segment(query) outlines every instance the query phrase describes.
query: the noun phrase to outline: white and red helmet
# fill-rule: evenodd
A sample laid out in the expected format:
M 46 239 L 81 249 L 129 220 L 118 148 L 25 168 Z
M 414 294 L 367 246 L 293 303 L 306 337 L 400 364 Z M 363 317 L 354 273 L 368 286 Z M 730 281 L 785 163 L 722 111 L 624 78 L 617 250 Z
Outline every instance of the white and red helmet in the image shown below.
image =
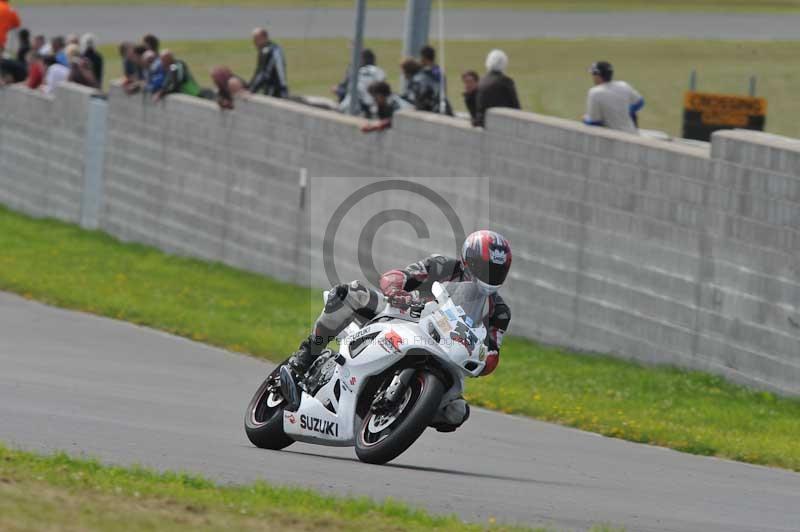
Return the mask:
M 512 262 L 512 255 L 510 245 L 507 239 L 498 233 L 490 230 L 482 230 L 470 234 L 466 239 L 462 248 L 461 259 L 464 269 L 472 279 L 476 282 L 483 293 L 490 294 L 497 292 L 506 279 Z

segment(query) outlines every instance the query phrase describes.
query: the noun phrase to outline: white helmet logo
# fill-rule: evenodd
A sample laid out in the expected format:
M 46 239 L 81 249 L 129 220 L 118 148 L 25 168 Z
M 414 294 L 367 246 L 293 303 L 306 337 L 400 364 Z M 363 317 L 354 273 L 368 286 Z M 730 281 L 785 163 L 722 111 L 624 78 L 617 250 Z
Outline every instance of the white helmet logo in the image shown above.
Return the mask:
M 489 252 L 490 256 L 490 260 L 492 263 L 501 265 L 506 263 L 506 254 L 505 250 L 501 249 L 490 249 Z

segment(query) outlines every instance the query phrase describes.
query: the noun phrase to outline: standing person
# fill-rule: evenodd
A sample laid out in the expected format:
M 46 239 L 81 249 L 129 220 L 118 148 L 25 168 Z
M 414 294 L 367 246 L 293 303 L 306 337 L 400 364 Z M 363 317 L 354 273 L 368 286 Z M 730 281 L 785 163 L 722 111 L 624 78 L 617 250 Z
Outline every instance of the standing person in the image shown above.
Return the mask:
M 402 75 L 406 82 L 405 85 L 405 91 L 399 96 L 413 105 L 414 100 L 418 90 L 414 79 L 417 73 L 422 69 L 422 65 L 413 57 L 406 57 L 400 64 Z
M 52 55 L 58 63 L 66 67 L 69 66 L 65 50 L 66 45 L 65 40 L 63 36 L 56 36 L 51 39 L 50 44 L 50 52 L 46 55 Z
M 501 50 L 495 49 L 488 54 L 486 62 L 487 73 L 480 81 L 477 87 L 475 116 L 473 120 L 473 125 L 483 127 L 485 123 L 486 112 L 491 108 L 498 107 L 521 109 L 514 81 L 504 73 L 508 65 L 508 56 Z
M 285 58 L 282 48 L 276 43 L 270 40 L 267 30 L 259 27 L 254 29 L 252 33 L 254 47 L 258 52 L 257 65 L 253 76 L 247 87 L 253 93 L 258 93 L 280 98 L 285 98 L 289 95 Z
M 95 77 L 90 64 L 88 60 L 81 56 L 79 44 L 71 43 L 66 48 L 66 54 L 70 64 L 68 81 L 92 88 L 99 89 L 99 84 Z
M 384 81 L 386 77 L 384 71 L 376 65 L 376 57 L 373 51 L 369 49 L 363 49 L 361 56 L 361 64 L 358 71 L 357 80 L 357 92 L 359 107 L 363 116 L 371 118 L 373 114 L 374 98 L 368 89 L 376 82 Z M 349 79 L 345 91 L 345 95 L 339 106 L 340 111 L 346 113 L 349 111 L 350 101 L 350 85 Z
M 185 94 L 193 96 L 199 96 L 202 91 L 192 76 L 187 64 L 182 60 L 175 58 L 172 52 L 168 50 L 164 50 L 160 55 L 161 63 L 165 73 L 165 80 L 161 90 L 155 93 L 153 97 L 154 101 L 158 101 L 167 95 L 176 93 Z
M 634 134 L 638 134 L 638 124 L 637 113 L 644 105 L 644 99 L 634 88 L 624 81 L 613 81 L 613 67 L 608 61 L 599 61 L 591 65 L 589 72 L 592 76 L 595 86 L 589 90 L 587 100 L 587 111 L 583 121 L 588 125 L 601 126 Z
M 42 84 L 44 80 L 45 70 L 45 66 L 42 58 L 36 50 L 31 50 L 27 57 L 28 73 L 25 82 L 26 86 L 31 89 L 38 89 Z
M 38 34 L 33 37 L 32 44 L 32 49 L 37 52 L 41 56 L 47 55 L 42 52 L 46 51 L 46 47 L 47 43 L 45 35 L 41 34 Z
M 50 94 L 54 91 L 57 86 L 68 80 L 70 73 L 70 69 L 57 61 L 54 56 L 51 55 L 44 58 L 44 64 L 46 68 L 45 80 L 41 87 L 45 93 Z
M 30 32 L 27 28 L 23 28 L 18 31 L 18 45 L 16 53 L 16 59 L 19 63 L 26 64 L 28 54 L 31 50 Z
M 164 83 L 165 77 L 165 73 L 158 55 L 151 49 L 147 49 L 142 55 L 143 64 L 146 80 L 144 88 L 147 93 L 154 94 L 160 91 Z
M 436 54 L 433 47 L 426 45 L 420 49 L 420 61 L 421 69 L 410 79 L 408 95 L 417 110 L 437 113 L 442 112 L 442 90 L 446 91 L 446 82 L 441 68 L 435 61 Z M 444 102 L 444 114 L 453 115 L 452 109 L 445 95 Z
M 81 35 L 80 42 L 80 48 L 81 56 L 87 60 L 90 65 L 95 78 L 97 80 L 98 86 L 102 86 L 103 76 L 103 56 L 96 50 L 95 43 L 95 38 L 93 34 L 88 33 Z
M 148 50 L 152 50 L 157 56 L 160 52 L 160 41 L 155 35 L 151 34 L 145 34 L 142 39 L 142 43 Z
M 9 4 L 8 0 L 0 0 L 0 56 L 5 49 L 8 32 L 19 27 L 21 23 L 20 17 L 17 13 Z
M 464 87 L 463 98 L 471 119 L 474 123 L 476 117 L 477 95 L 479 80 L 479 75 L 474 70 L 470 70 L 463 73 L 461 77 Z

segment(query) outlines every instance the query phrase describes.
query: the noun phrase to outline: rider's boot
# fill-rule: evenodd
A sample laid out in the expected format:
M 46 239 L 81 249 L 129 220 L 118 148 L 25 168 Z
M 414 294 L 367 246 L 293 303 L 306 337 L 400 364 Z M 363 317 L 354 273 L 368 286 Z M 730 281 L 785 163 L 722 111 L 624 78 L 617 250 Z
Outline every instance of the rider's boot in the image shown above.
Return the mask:
M 297 351 L 292 354 L 288 361 L 288 364 L 298 377 L 304 376 L 322 351 L 314 342 L 314 336 L 312 335 L 301 343 Z
M 315 343 L 315 337 L 312 335 L 301 343 L 299 348 L 289 359 L 286 365 L 280 368 L 280 378 L 282 394 L 287 402 L 287 410 L 294 411 L 299 407 L 302 395 L 297 383 L 303 379 L 310 367 L 317 358 L 324 347 Z

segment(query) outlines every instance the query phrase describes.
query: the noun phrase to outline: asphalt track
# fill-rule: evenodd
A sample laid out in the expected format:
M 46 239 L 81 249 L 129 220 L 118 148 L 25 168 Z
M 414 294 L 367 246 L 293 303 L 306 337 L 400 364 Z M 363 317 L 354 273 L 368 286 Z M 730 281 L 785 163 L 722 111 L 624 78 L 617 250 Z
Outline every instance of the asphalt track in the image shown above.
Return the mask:
M 160 469 L 186 470 L 201 473 L 219 481 L 236 483 L 264 479 L 274 483 L 297 484 L 335 493 L 398 498 L 440 513 L 455 513 L 466 519 L 485 522 L 492 515 L 503 521 L 554 526 L 563 529 L 585 529 L 596 523 L 608 523 L 635 531 L 797 531 L 800 524 L 800 475 L 787 471 L 689 455 L 602 437 L 537 421 L 477 410 L 466 426 L 454 434 L 444 435 L 429 430 L 408 452 L 386 467 L 358 463 L 352 450 L 297 444 L 279 453 L 256 449 L 247 442 L 242 425 L 243 411 L 253 391 L 271 368 L 267 363 L 121 322 L 53 308 L 0 292 L 0 441 L 38 451 L 62 450 L 121 464 L 139 463 Z
M 200 40 L 249 38 L 249 31 L 256 25 L 266 26 L 277 39 L 292 38 L 352 37 L 354 29 L 354 15 L 351 9 L 277 9 L 230 7 L 220 8 L 199 8 L 164 6 L 132 7 L 92 6 L 73 6 L 69 7 L 20 7 L 23 25 L 46 35 L 92 32 L 104 43 L 139 40 L 144 33 L 153 32 L 165 40 Z M 453 9 L 447 11 L 445 17 L 445 32 L 448 39 L 498 40 L 541 37 L 558 38 L 617 37 L 711 39 L 735 40 L 795 40 L 800 38 L 800 14 L 714 13 L 715 14 L 648 12 L 541 12 L 525 10 L 485 10 Z M 404 11 L 389 9 L 370 9 L 366 15 L 366 38 L 400 39 L 403 35 Z M 436 35 L 438 25 L 435 13 L 431 22 L 431 37 Z

